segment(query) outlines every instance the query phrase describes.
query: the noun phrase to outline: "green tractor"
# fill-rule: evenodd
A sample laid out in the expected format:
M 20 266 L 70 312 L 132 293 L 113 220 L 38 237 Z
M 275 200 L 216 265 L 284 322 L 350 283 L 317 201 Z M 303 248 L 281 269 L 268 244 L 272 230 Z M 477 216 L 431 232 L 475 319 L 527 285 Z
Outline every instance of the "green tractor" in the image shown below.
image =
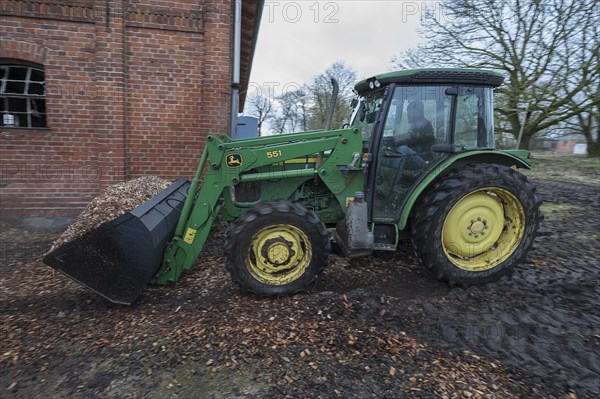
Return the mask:
M 491 71 L 467 69 L 421 69 L 378 74 L 357 84 L 351 122 L 344 128 L 235 140 L 225 135 L 209 135 L 193 181 L 182 178 L 141 206 L 77 240 L 58 248 L 44 258 L 46 263 L 116 303 L 130 304 L 148 283 L 163 284 L 178 281 L 182 272 L 194 266 L 218 216 L 230 223 L 225 248 L 225 263 L 234 281 L 245 291 L 262 296 L 288 295 L 304 290 L 327 266 L 332 240 L 347 257 L 367 256 L 376 251 L 395 251 L 400 240 L 410 239 L 419 261 L 439 279 L 458 285 L 476 285 L 494 281 L 523 261 L 533 242 L 541 217 L 541 200 L 533 185 L 514 168 L 531 168 L 527 150 L 495 151 L 492 90 L 503 83 L 503 76 Z

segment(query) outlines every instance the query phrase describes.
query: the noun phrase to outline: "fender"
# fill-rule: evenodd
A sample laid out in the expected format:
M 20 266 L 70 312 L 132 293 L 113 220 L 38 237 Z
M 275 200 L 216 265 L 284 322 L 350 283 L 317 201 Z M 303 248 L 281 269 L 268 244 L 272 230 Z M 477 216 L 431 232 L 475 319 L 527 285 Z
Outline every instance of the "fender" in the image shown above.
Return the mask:
M 413 207 L 423 192 L 439 177 L 444 174 L 446 170 L 453 166 L 463 166 L 469 163 L 493 163 L 500 164 L 512 167 L 531 169 L 531 162 L 529 159 L 529 151 L 525 150 L 508 150 L 504 151 L 492 150 L 484 150 L 480 151 L 472 151 L 465 153 L 452 155 L 425 176 L 413 190 L 407 199 L 404 205 L 397 225 L 399 230 L 404 230 L 407 226 L 407 222 Z

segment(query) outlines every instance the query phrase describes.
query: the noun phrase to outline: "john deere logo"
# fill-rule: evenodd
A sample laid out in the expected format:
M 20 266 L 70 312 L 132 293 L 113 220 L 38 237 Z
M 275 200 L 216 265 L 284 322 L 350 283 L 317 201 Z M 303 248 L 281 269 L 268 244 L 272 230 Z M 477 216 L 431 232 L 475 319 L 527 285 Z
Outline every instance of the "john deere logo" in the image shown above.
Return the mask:
M 242 166 L 243 162 L 242 154 L 238 154 L 237 153 L 233 154 L 227 155 L 226 162 L 227 167 L 233 168 L 234 167 L 238 167 Z

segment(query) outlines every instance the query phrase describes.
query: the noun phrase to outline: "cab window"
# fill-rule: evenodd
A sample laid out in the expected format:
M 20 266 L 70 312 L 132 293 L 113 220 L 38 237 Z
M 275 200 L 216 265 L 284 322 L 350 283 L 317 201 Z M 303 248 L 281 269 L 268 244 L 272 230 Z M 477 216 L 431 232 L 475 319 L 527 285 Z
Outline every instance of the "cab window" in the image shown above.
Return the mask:
M 362 134 L 362 139 L 364 143 L 369 143 L 371 139 L 377 118 L 384 101 L 384 88 L 370 93 L 358 101 L 353 117 L 351 125 L 361 128 Z
M 492 88 L 470 87 L 459 87 L 456 106 L 456 118 L 454 143 L 462 146 L 466 149 L 481 149 L 494 148 L 493 115 Z

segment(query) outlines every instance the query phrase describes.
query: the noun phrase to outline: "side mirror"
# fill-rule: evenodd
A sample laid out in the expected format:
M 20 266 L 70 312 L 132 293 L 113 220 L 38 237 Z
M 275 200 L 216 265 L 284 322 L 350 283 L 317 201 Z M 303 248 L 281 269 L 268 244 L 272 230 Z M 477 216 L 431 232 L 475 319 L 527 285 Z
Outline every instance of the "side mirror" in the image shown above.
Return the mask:
M 454 96 L 458 95 L 458 89 L 455 87 L 450 87 L 445 90 L 445 94 L 450 96 Z
M 360 122 L 364 122 L 366 114 L 366 107 L 364 103 L 364 102 L 360 104 L 359 113 L 358 115 Z

